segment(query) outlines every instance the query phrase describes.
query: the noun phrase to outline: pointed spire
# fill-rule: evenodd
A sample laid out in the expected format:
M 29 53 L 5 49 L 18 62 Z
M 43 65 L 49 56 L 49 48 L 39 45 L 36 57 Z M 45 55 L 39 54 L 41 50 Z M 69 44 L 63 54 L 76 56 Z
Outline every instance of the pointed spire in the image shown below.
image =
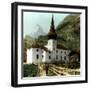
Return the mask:
M 52 18 L 51 25 L 54 25 L 53 15 L 52 13 Z
M 51 24 L 50 29 L 48 35 L 48 39 L 56 39 L 57 37 L 57 36 L 54 25 L 54 16 L 52 14 Z
M 54 23 L 54 18 L 53 20 L 54 17 L 52 13 L 52 17 L 50 30 L 54 32 L 55 32 Z

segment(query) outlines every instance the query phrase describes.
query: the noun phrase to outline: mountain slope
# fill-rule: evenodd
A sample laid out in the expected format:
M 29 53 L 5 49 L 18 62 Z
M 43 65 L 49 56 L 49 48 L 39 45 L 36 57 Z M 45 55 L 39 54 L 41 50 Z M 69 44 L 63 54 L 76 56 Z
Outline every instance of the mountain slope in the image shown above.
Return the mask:
M 78 14 L 74 15 L 76 14 L 73 14 L 68 16 L 57 26 L 56 30 L 58 34 L 58 43 L 62 44 L 68 48 L 69 49 L 73 49 L 80 48 L 80 15 Z

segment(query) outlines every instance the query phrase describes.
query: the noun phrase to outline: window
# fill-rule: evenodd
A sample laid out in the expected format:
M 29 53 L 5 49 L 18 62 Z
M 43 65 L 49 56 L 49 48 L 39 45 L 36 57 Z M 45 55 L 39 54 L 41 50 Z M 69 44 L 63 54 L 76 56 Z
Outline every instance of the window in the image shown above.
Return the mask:
M 61 52 L 62 54 L 62 51 Z
M 65 55 L 64 60 L 66 60 L 66 56 Z
M 50 54 L 51 54 L 50 50 L 49 53 Z
M 56 50 L 56 53 L 58 53 L 58 50 Z
M 37 53 L 39 50 L 40 49 L 37 49 Z
M 66 54 L 66 50 L 64 53 Z
M 58 59 L 58 55 L 56 55 L 56 59 Z
M 62 61 L 62 56 L 60 56 L 60 57 Z
M 39 55 L 36 55 L 36 58 L 39 59 Z
M 51 56 L 49 56 L 49 59 L 51 59 Z

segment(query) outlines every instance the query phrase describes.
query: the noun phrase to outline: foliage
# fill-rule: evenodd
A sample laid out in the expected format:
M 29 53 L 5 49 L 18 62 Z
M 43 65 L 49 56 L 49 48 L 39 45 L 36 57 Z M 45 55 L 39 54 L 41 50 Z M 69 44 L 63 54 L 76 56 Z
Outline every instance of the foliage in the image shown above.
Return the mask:
M 24 47 L 26 48 L 30 48 L 31 47 L 34 42 L 35 44 L 35 39 L 31 37 L 28 35 L 26 37 L 25 35 L 24 42 Z
M 30 64 L 25 64 L 23 67 L 24 73 L 24 77 L 36 77 L 38 73 L 37 66 L 38 65 Z
M 75 60 L 71 61 L 70 60 L 67 64 L 67 67 L 73 69 L 81 68 L 80 67 L 80 62 Z
M 47 36 L 44 36 L 40 35 L 37 40 L 38 40 L 38 43 L 42 45 L 48 44 L 47 43 L 48 39 Z

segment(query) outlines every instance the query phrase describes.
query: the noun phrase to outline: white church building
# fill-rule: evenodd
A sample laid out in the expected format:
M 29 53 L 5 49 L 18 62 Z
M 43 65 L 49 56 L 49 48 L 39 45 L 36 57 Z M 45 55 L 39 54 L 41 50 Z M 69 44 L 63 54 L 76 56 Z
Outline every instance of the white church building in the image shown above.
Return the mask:
M 52 17 L 50 29 L 47 36 L 48 36 L 48 41 L 47 45 L 43 46 L 44 45 L 37 45 L 39 44 L 31 45 L 33 46 L 29 49 L 27 49 L 27 62 L 26 63 L 28 64 L 41 62 L 48 63 L 58 62 L 62 60 L 63 61 L 67 62 L 69 60 L 69 56 L 70 50 L 68 50 L 64 47 L 60 45 L 57 45 L 57 35 L 54 25 L 53 15 Z

